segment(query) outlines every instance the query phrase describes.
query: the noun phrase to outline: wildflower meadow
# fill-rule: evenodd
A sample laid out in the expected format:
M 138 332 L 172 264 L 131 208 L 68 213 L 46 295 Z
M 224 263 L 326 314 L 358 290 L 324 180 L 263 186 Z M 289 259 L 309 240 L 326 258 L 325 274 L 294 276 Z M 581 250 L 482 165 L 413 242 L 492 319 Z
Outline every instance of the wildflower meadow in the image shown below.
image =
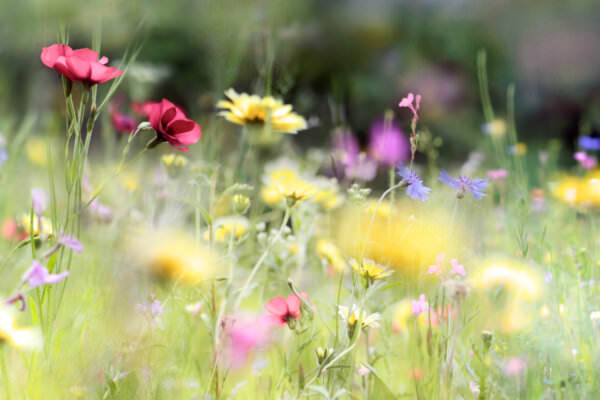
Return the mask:
M 0 399 L 478 399 L 600 399 L 600 216 L 600 94 L 599 29 L 582 29 L 594 4 L 580 0 L 570 11 L 580 17 L 553 28 L 563 15 L 538 6 L 485 1 L 480 6 L 431 2 L 279 2 L 225 1 L 116 3 L 99 1 L 75 5 L 63 0 L 52 3 L 24 2 L 0 17 L 4 30 L 0 53 L 0 147 Z M 534 42 L 533 13 L 551 33 Z M 509 28 L 500 33 L 489 26 L 499 9 Z

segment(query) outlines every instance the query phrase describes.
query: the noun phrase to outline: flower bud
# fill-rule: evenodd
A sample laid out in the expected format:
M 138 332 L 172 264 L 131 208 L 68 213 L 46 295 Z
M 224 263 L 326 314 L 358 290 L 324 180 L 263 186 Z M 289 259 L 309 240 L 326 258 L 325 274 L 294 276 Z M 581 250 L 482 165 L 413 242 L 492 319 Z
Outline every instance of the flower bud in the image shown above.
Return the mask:
M 483 349 L 484 353 L 488 352 L 491 346 L 493 337 L 493 332 L 486 330 L 485 330 L 481 332 L 481 333 L 483 344 Z
M 239 194 L 237 194 L 232 197 L 232 207 L 235 212 L 242 215 L 246 213 L 248 211 L 250 204 L 250 200 L 247 196 Z

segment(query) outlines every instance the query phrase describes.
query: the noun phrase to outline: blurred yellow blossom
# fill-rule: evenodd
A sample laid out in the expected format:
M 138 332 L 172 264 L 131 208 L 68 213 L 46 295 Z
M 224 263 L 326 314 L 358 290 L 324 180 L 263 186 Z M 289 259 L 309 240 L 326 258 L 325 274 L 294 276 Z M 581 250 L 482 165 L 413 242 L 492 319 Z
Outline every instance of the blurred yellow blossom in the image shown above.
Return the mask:
M 196 243 L 195 239 L 182 231 L 164 230 L 160 231 L 151 231 L 138 235 L 136 240 L 131 249 L 141 265 L 147 268 L 158 277 L 193 284 L 199 283 L 214 276 L 220 265 L 220 261 L 216 253 L 207 247 Z
M 322 238 L 317 241 L 316 249 L 319 256 L 322 259 L 335 270 L 339 272 L 345 271 L 347 269 L 347 265 L 340 250 L 331 240 Z
M 367 258 L 377 263 L 408 272 L 414 273 L 434 262 L 438 254 L 451 252 L 459 256 L 461 251 L 461 246 L 468 246 L 461 227 L 455 224 L 452 231 L 449 216 L 444 209 L 429 208 L 426 210 L 418 208 L 407 202 L 401 202 L 394 206 L 382 201 L 378 208 L 373 201 L 365 204 L 346 206 L 335 215 L 333 224 L 333 239 L 344 253 L 357 259 Z
M 213 230 L 214 233 L 213 240 L 222 243 L 226 243 L 232 239 L 238 239 L 248 231 L 249 226 L 249 222 L 247 218 L 239 216 L 229 216 L 225 217 L 221 217 L 216 219 L 214 223 Z M 204 232 L 204 239 L 208 241 L 210 238 L 209 231 Z
M 31 163 L 38 166 L 46 166 L 47 162 L 47 145 L 46 140 L 41 138 L 33 137 L 27 140 L 25 145 L 26 149 L 26 153 Z
M 40 333 L 34 329 L 21 329 L 17 327 L 13 316 L 5 306 L 0 305 L 0 346 L 3 342 L 7 342 L 17 347 L 27 349 L 37 349 L 41 347 L 42 342 Z
M 51 236 L 53 233 L 53 227 L 51 221 L 47 218 L 43 216 L 42 217 L 38 217 L 34 215 L 33 220 L 33 236 L 37 236 L 40 235 L 40 221 L 41 223 L 41 234 L 47 236 Z M 31 235 L 31 216 L 28 214 L 23 214 L 19 220 L 21 226 L 23 230 L 28 236 Z

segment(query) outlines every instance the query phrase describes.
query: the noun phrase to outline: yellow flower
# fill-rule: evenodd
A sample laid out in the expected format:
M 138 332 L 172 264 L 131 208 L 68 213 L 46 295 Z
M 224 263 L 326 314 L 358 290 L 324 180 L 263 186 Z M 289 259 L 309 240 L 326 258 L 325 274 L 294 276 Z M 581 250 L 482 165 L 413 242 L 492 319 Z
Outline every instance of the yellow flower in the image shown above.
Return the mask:
M 266 175 L 265 184 L 261 192 L 262 197 L 265 202 L 270 205 L 274 205 L 279 203 L 284 199 L 288 199 L 294 203 L 303 200 L 307 199 L 315 195 L 317 191 L 316 187 L 300 177 L 299 173 L 295 169 L 288 167 L 283 167 L 283 169 L 275 169 Z
M 525 143 L 519 142 L 517 143 L 511 147 L 511 153 L 517 156 L 522 156 L 526 154 L 527 152 L 527 147 Z
M 3 342 L 7 342 L 17 347 L 28 349 L 38 349 L 41 345 L 41 338 L 38 331 L 31 329 L 21 329 L 17 328 L 13 317 L 11 313 L 0 304 L 0 346 Z
M 186 166 L 188 164 L 189 160 L 184 156 L 171 153 L 172 154 L 167 154 L 162 156 L 161 159 L 162 163 L 168 168 L 182 168 Z
M 249 95 L 245 93 L 239 94 L 233 89 L 229 89 L 224 93 L 229 100 L 222 100 L 217 103 L 217 107 L 222 110 L 218 113 L 229 121 L 239 125 L 252 125 L 269 126 L 272 130 L 282 133 L 296 133 L 307 128 L 307 124 L 304 118 L 292 112 L 292 106 L 283 104 L 280 100 L 275 99 L 270 96 L 262 97 L 255 95 Z
M 34 165 L 43 166 L 47 165 L 47 145 L 45 140 L 40 138 L 33 137 L 26 140 L 26 152 L 29 159 Z
M 157 276 L 161 278 L 184 282 L 190 284 L 196 284 L 213 277 L 217 269 L 220 265 L 220 261 L 215 253 L 205 246 L 196 244 L 195 239 L 183 232 L 167 230 L 163 231 L 149 232 L 139 235 L 137 240 L 131 248 L 139 262 Z
M 33 236 L 40 236 L 40 230 L 39 226 L 41 220 L 41 231 L 42 235 L 49 236 L 53 235 L 53 229 L 51 221 L 47 218 L 43 216 L 40 218 L 34 215 L 33 220 Z M 30 215 L 24 213 L 20 219 L 20 223 L 23 229 L 27 235 L 31 235 L 31 220 Z
M 331 240 L 325 239 L 318 239 L 316 247 L 317 253 L 321 259 L 322 259 L 334 268 L 336 271 L 341 272 L 347 269 L 347 265 L 344 259 L 340 250 L 335 245 Z
M 535 275 L 523 266 L 513 265 L 508 261 L 494 261 L 476 273 L 471 280 L 474 287 L 479 289 L 488 290 L 494 287 L 503 286 L 509 290 L 511 298 L 515 298 L 530 301 L 536 300 L 539 296 L 541 291 L 539 280 Z
M 353 327 L 356 325 L 357 321 L 361 320 L 361 328 L 365 329 L 372 327 L 380 327 L 379 321 L 381 320 L 381 316 L 379 313 L 375 313 L 367 315 L 365 311 L 353 304 L 351 308 L 343 306 L 339 306 L 339 313 L 340 317 L 346 321 L 349 327 Z
M 235 194 L 232 198 L 232 207 L 234 211 L 240 214 L 245 214 L 247 211 L 250 205 L 250 200 L 247 196 L 240 194 Z
M 570 204 L 576 204 L 582 200 L 582 189 L 581 178 L 574 176 L 567 176 L 560 179 L 558 183 L 553 190 L 553 194 L 559 199 Z
M 507 127 L 506 122 L 502 119 L 495 119 L 490 122 L 484 125 L 483 128 L 484 132 L 488 134 L 493 137 L 500 137 L 505 135 Z
M 333 238 L 344 254 L 357 259 L 367 258 L 377 263 L 410 273 L 416 273 L 421 269 L 434 263 L 438 254 L 451 252 L 459 257 L 461 248 L 469 246 L 460 225 L 455 224 L 452 232 L 449 214 L 442 209 L 429 208 L 421 209 L 408 202 L 402 202 L 395 206 L 390 205 L 389 202 L 382 202 L 375 213 L 375 201 L 362 205 L 348 205 L 333 217 Z
M 121 173 L 118 179 L 122 186 L 128 191 L 133 192 L 137 190 L 139 186 L 139 172 L 131 170 L 127 170 L 122 172 Z
M 496 326 L 506 333 L 510 333 L 522 330 L 528 327 L 535 316 L 539 311 L 539 307 L 535 303 L 542 295 L 543 286 L 537 273 L 530 267 L 511 260 L 501 259 L 499 260 L 491 260 L 484 263 L 484 267 L 473 275 L 470 281 L 474 288 L 491 295 L 486 299 L 482 297 L 482 301 L 486 301 L 490 303 L 482 306 L 490 310 L 489 315 L 483 317 L 487 329 L 491 325 Z M 502 296 L 498 296 L 499 292 L 494 288 L 504 288 L 506 293 Z M 548 310 L 544 305 L 542 309 L 542 316 Z
M 231 216 L 223 217 L 216 219 L 213 227 L 214 231 L 213 240 L 220 243 L 227 243 L 232 239 L 238 239 L 248 231 L 249 226 L 249 222 L 245 217 Z M 208 241 L 209 239 L 209 231 L 204 232 L 204 239 Z
M 371 260 L 365 258 L 364 257 L 360 263 L 354 259 L 350 261 L 352 268 L 356 271 L 363 277 L 367 279 L 372 281 L 384 278 L 391 275 L 391 271 L 387 271 L 385 268 Z

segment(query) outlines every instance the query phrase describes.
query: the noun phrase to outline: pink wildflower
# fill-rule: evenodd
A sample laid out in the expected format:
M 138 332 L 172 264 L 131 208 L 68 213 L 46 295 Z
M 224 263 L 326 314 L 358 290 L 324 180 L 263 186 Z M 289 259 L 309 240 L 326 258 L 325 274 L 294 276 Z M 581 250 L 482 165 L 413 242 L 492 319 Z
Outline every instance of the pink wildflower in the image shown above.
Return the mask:
M 450 261 L 452 269 L 451 268 L 451 273 L 454 274 L 462 276 L 466 276 L 466 273 L 463 265 L 459 264 L 457 260 L 457 259 L 452 258 Z
M 265 309 L 271 314 L 261 316 L 260 321 L 267 325 L 283 326 L 289 323 L 289 321 L 299 319 L 301 316 L 301 300 L 294 294 L 290 294 L 286 299 L 280 296 L 271 299 L 265 306 Z M 303 298 L 308 297 L 305 292 L 300 293 Z
M 488 178 L 493 181 L 497 181 L 506 179 L 508 176 L 508 171 L 505 169 L 495 169 L 491 170 L 488 170 L 487 173 Z
M 407 108 L 413 113 L 413 118 L 411 124 L 414 128 L 419 118 L 418 112 L 420 108 L 421 95 L 415 95 L 412 93 L 408 93 L 408 95 L 401 100 L 398 105 L 400 107 Z M 414 100 L 414 105 L 413 103 Z
M 412 315 L 414 316 L 418 316 L 428 310 L 428 303 L 427 303 L 425 294 L 421 294 L 418 300 L 413 300 L 412 303 Z

